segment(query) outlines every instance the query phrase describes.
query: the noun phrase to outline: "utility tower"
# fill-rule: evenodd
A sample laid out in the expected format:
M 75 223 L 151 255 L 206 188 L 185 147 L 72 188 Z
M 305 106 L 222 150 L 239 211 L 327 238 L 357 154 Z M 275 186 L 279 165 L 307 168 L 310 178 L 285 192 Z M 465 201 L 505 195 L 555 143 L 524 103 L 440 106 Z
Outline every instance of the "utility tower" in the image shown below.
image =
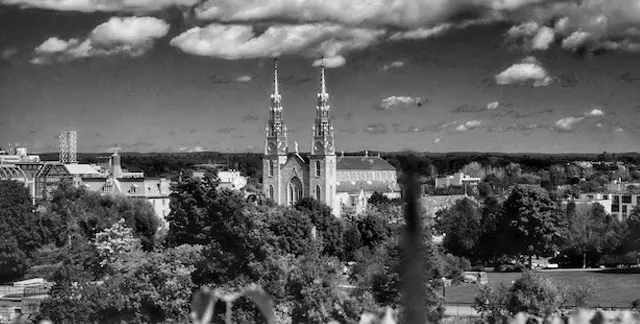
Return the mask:
M 77 131 L 65 131 L 60 134 L 59 139 L 60 145 L 59 162 L 67 164 L 72 163 L 77 163 Z

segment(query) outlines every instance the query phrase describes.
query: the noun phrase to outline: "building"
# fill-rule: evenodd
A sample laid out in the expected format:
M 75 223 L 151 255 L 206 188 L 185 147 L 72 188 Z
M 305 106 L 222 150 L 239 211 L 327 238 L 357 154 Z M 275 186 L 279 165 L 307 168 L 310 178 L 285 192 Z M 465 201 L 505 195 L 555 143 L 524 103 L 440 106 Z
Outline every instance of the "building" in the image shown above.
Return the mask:
M 106 174 L 97 172 L 92 174 L 86 174 L 77 185 L 81 185 L 92 191 L 97 191 L 106 194 L 120 194 L 131 198 L 140 199 L 144 199 L 150 202 L 154 209 L 156 215 L 164 221 L 166 217 L 170 212 L 170 181 L 164 178 L 145 178 L 143 172 L 129 172 L 121 167 L 121 157 L 117 151 L 110 157 L 108 170 Z
M 573 200 L 577 205 L 582 204 L 592 204 L 597 203 L 603 206 L 606 213 L 607 213 L 622 221 L 627 219 L 630 213 L 636 205 L 640 205 L 640 193 L 636 193 L 627 191 L 615 191 L 617 192 L 595 193 L 586 193 L 580 194 L 580 198 Z
M 277 59 L 274 65 L 274 80 L 267 126 L 263 162 L 263 191 L 267 197 L 282 205 L 295 205 L 302 197 L 312 197 L 330 206 L 337 217 L 349 210 L 360 213 L 366 206 L 366 199 L 377 190 L 394 198 L 400 195 L 400 189 L 397 184 L 397 177 L 395 169 L 380 157 L 336 157 L 334 130 L 331 122 L 329 96 L 326 88 L 324 64 L 321 66 L 320 91 L 317 95 L 316 114 L 312 129 L 312 143 L 309 154 L 301 154 L 296 141 L 294 144 L 294 152 L 289 152 L 287 130 L 283 117 L 282 97 L 279 91 Z
M 453 175 L 435 179 L 435 188 L 441 188 L 453 186 L 477 186 L 481 179 L 482 178 L 473 178 L 461 172 L 458 172 Z
M 226 188 L 234 190 L 240 190 L 244 188 L 247 184 L 248 178 L 241 175 L 240 171 L 236 170 L 237 169 L 226 168 L 226 165 L 220 164 L 209 163 L 207 164 L 199 164 L 194 166 L 195 169 L 192 173 L 192 177 L 200 179 L 204 178 L 204 174 L 209 170 L 215 170 L 217 174 L 219 181 L 219 188 Z

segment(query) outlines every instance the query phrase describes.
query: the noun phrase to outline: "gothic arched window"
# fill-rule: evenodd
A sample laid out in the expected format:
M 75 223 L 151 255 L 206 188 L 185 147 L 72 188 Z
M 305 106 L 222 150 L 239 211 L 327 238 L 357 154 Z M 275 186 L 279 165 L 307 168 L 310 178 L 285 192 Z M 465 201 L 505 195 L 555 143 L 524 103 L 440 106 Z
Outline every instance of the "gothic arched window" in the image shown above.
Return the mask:
M 291 205 L 295 205 L 302 197 L 302 184 L 300 180 L 296 177 L 292 178 L 288 186 L 288 204 Z
M 321 199 L 321 189 L 319 185 L 317 185 L 316 188 L 316 199 L 320 201 Z
M 274 199 L 274 189 L 273 185 L 270 185 L 269 188 L 269 197 L 270 199 Z
M 315 172 L 317 178 L 318 177 L 321 175 L 321 163 L 318 159 L 315 164 L 315 170 L 316 168 Z
M 268 169 L 269 175 L 270 176 L 274 176 L 274 162 L 273 160 L 269 160 L 269 166 L 268 164 L 269 171 Z

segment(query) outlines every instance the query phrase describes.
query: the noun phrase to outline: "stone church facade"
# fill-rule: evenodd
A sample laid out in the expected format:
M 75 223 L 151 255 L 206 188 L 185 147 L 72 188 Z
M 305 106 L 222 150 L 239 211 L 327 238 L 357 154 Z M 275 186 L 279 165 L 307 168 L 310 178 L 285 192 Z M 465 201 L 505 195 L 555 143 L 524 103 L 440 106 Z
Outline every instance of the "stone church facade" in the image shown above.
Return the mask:
M 360 213 L 366 209 L 366 201 L 370 195 L 377 191 L 391 198 L 400 197 L 400 189 L 397 183 L 396 169 L 380 157 L 336 155 L 334 129 L 331 123 L 331 109 L 328 101 L 329 95 L 326 88 L 325 71 L 324 64 L 321 68 L 320 91 L 317 95 L 316 112 L 312 128 L 312 144 L 309 154 L 301 154 L 295 141 L 294 153 L 289 151 L 286 125 L 284 123 L 283 114 L 282 97 L 279 91 L 277 61 L 274 65 L 274 81 L 266 133 L 263 163 L 263 190 L 266 196 L 281 205 L 294 205 L 304 197 L 312 197 L 330 206 L 335 216 L 339 217 L 346 212 Z

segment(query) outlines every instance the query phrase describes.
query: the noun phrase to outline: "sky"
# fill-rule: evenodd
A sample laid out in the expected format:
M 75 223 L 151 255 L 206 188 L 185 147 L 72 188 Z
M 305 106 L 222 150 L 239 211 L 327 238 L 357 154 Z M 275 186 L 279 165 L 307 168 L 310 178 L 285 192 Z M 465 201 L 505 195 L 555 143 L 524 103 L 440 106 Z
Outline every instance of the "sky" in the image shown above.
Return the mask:
M 16 142 L 29 146 L 31 153 L 58 151 L 58 133 L 65 130 L 77 130 L 79 152 L 106 152 L 118 146 L 122 151 L 151 152 L 262 152 L 272 89 L 273 58 L 278 57 L 281 95 L 290 148 L 296 140 L 303 151 L 310 146 L 320 77 L 319 62 L 324 57 L 337 150 L 457 152 L 461 151 L 565 153 L 637 152 L 640 139 L 640 0 L 187 0 L 0 0 L 0 147 Z

